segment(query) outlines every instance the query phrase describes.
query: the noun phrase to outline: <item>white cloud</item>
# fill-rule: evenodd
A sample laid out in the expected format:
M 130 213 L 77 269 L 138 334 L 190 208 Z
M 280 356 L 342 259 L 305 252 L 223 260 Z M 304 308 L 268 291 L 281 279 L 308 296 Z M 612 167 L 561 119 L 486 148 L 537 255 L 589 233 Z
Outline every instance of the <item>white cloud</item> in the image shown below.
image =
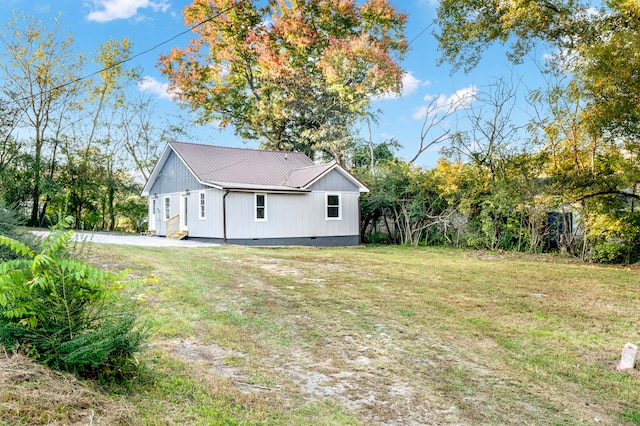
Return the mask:
M 388 92 L 376 98 L 377 99 L 396 99 L 408 96 L 416 91 L 419 87 L 424 86 L 428 86 L 431 84 L 428 80 L 424 82 L 418 79 L 410 72 L 404 72 L 402 79 L 402 90 L 400 94 L 392 92 Z
M 422 82 L 422 81 L 414 77 L 412 73 L 408 72 L 403 75 L 402 83 L 403 85 L 402 93 L 401 97 L 407 96 L 415 92 L 418 88 L 422 86 L 426 86 L 431 85 L 429 81 Z
M 455 93 L 449 96 L 442 94 L 435 96 L 431 95 L 427 95 L 423 98 L 430 104 L 418 108 L 414 111 L 413 116 L 414 119 L 422 119 L 430 113 L 452 113 L 464 109 L 469 108 L 478 95 L 478 91 L 475 85 L 472 85 L 466 88 L 457 90 Z
M 94 10 L 86 16 L 88 20 L 102 23 L 118 19 L 127 19 L 133 17 L 138 13 L 138 9 L 151 8 L 155 11 L 165 12 L 169 9 L 170 5 L 167 1 L 163 0 L 158 1 L 146 0 L 92 0 Z
M 169 90 L 169 83 L 162 83 L 151 77 L 145 76 L 138 84 L 138 89 L 141 91 L 148 92 L 156 95 L 160 98 L 165 99 L 172 99 L 172 95 Z

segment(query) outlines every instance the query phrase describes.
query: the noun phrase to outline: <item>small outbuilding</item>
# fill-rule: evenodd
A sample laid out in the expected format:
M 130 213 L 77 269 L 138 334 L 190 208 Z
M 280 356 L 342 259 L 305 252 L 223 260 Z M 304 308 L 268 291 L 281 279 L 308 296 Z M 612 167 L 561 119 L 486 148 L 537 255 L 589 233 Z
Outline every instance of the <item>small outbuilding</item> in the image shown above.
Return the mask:
M 337 246 L 356 245 L 360 243 L 359 211 L 359 194 L 369 191 L 366 186 L 335 162 L 318 165 L 303 153 L 235 148 L 191 143 L 169 142 L 144 187 L 141 195 L 149 197 L 148 230 L 160 236 L 208 240 L 212 242 L 251 245 L 298 245 Z

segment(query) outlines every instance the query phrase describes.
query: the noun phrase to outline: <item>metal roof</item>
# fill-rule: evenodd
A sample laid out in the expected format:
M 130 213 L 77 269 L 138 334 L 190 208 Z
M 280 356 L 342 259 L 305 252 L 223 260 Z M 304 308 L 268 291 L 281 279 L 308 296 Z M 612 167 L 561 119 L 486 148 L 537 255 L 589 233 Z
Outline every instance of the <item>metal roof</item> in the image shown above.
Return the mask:
M 293 170 L 290 172 L 288 177 L 285 182 L 285 185 L 292 187 L 305 187 L 330 169 L 337 163 L 332 162 L 321 165 L 315 165 L 299 169 Z
M 278 191 L 308 191 L 307 187 L 332 169 L 340 166 L 333 162 L 321 165 L 317 165 L 303 153 L 296 152 L 272 151 L 229 147 L 179 142 L 169 142 L 144 188 L 142 194 L 147 195 L 159 172 L 172 151 L 180 158 L 199 182 L 222 189 Z M 346 176 L 353 180 L 362 191 L 367 192 L 367 188 L 345 171 L 341 169 Z

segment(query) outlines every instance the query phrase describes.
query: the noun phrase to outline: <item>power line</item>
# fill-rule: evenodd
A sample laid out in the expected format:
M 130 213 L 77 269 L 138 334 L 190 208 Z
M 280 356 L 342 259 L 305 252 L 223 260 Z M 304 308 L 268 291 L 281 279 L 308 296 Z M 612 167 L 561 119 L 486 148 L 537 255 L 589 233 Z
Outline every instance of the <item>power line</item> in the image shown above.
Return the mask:
M 107 71 L 118 66 L 131 61 L 152 51 L 182 36 L 228 12 L 240 5 L 248 1 L 249 0 L 242 0 L 233 5 L 204 20 L 173 36 L 143 51 L 133 55 L 123 60 L 114 63 L 106 67 L 84 76 L 44 91 L 17 99 L 13 99 L 4 102 L 7 105 L 34 98 L 41 95 L 47 94 L 71 85 L 88 79 L 102 72 Z
M 421 36 L 432 26 L 433 26 L 434 22 L 432 22 L 424 28 L 421 32 L 408 42 L 409 47 L 415 40 L 416 40 Z

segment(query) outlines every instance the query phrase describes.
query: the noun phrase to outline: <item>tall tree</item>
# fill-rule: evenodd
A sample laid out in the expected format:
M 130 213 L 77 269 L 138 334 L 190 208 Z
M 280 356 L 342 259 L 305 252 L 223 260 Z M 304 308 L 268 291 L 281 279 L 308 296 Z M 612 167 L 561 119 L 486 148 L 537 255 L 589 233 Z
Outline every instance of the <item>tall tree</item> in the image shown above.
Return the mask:
M 555 53 L 546 64 L 551 74 L 565 77 L 564 84 L 551 86 L 546 92 L 534 91 L 533 98 L 546 104 L 546 111 L 533 122 L 542 133 L 541 154 L 548 159 L 545 176 L 551 184 L 548 189 L 559 202 L 580 208 L 584 239 L 582 257 L 588 258 L 589 236 L 596 223 L 613 223 L 623 214 L 631 213 L 628 219 L 633 222 L 634 201 L 640 199 L 637 194 L 640 171 L 637 159 L 640 152 L 640 81 L 638 74 L 640 63 L 640 3 L 635 0 L 561 0 L 554 2 L 543 0 L 517 1 L 485 0 L 442 0 L 438 10 L 441 26 L 438 37 L 444 60 L 451 62 L 455 67 L 469 69 L 475 66 L 488 46 L 495 43 L 511 43 L 508 56 L 517 63 L 535 45 L 540 44 Z M 636 246 L 629 240 L 631 233 L 625 239 L 628 248 Z M 608 235 L 600 228 L 600 235 Z
M 261 139 L 265 147 L 281 149 L 295 149 L 312 152 L 316 145 L 332 137 L 343 138 L 342 134 L 335 135 L 325 130 L 334 123 L 349 122 L 358 117 L 365 117 L 372 97 L 401 88 L 402 71 L 398 64 L 408 46 L 404 36 L 405 15 L 399 13 L 385 0 L 368 0 L 359 7 L 354 0 L 270 0 L 267 6 L 261 8 L 255 0 L 196 0 L 184 10 L 185 22 L 197 36 L 187 48 L 178 48 L 160 59 L 161 69 L 170 79 L 174 96 L 199 113 L 202 122 L 218 121 L 222 127 L 232 125 L 242 138 Z
M 483 0 L 442 0 L 438 9 L 440 30 L 437 36 L 444 61 L 448 61 L 456 68 L 471 69 L 477 65 L 488 46 L 496 43 L 503 44 L 510 43 L 508 55 L 512 61 L 518 62 L 536 45 L 541 44 L 553 52 L 547 65 L 556 70 L 571 75 L 579 84 L 588 117 L 597 127 L 613 136 L 621 136 L 637 140 L 640 134 L 640 79 L 637 72 L 640 64 L 640 3 L 634 0 L 606 0 L 602 2 L 594 0 L 561 0 L 553 2 L 546 0 L 519 1 Z
M 489 176 L 493 180 L 506 176 L 505 170 L 509 157 L 520 148 L 521 142 L 518 138 L 519 127 L 514 123 L 513 111 L 516 105 L 518 84 L 506 79 L 500 78 L 475 94 L 475 107 L 464 110 L 469 126 L 468 130 L 459 132 L 452 138 L 451 146 L 443 151 L 455 157 L 470 161 L 479 167 L 488 169 Z
M 153 99 L 139 92 L 132 95 L 130 93 L 111 122 L 114 126 L 110 130 L 110 135 L 123 149 L 118 159 L 121 164 L 128 164 L 130 170 L 141 177 L 144 182 L 148 179 L 160 155 L 166 141 L 189 137 L 188 128 L 183 125 L 183 121 L 167 115 L 158 121 L 159 114 L 153 101 Z
M 486 49 L 494 43 L 505 44 L 510 43 L 508 55 L 515 62 L 520 61 L 536 43 L 544 42 L 556 48 L 574 50 L 577 43 L 583 43 L 594 38 L 592 26 L 600 15 L 597 9 L 590 6 L 588 1 L 572 0 L 559 0 L 553 2 L 546 0 L 511 1 L 493 0 L 442 0 L 439 5 L 437 14 L 440 31 L 436 36 L 444 59 L 456 67 L 469 70 L 477 65 Z
M 580 211 L 579 222 L 582 238 L 582 257 L 586 259 L 590 248 L 588 238 L 594 222 L 604 223 L 601 217 L 608 216 L 617 217 L 619 212 L 628 208 L 630 202 L 639 197 L 628 189 L 634 188 L 640 176 L 637 161 L 624 148 L 629 146 L 626 139 L 607 137 L 591 113 L 592 107 L 580 81 L 573 80 L 568 83 L 550 80 L 547 89 L 531 92 L 538 115 L 531 123 L 530 129 L 540 143 L 539 148 L 546 161 L 543 175 L 547 183 L 545 190 L 549 198 L 550 205 L 560 206 L 572 205 Z M 566 247 L 570 252 L 577 247 Z
M 584 90 L 589 96 L 588 115 L 604 133 L 622 136 L 630 144 L 625 147 L 638 153 L 637 145 L 640 138 L 640 74 L 640 2 L 612 0 L 607 2 L 611 8 L 610 13 L 602 16 L 594 29 L 598 34 L 597 42 L 580 45 L 578 59 L 572 70 L 584 85 Z
M 92 59 L 99 71 L 97 76 L 87 82 L 86 96 L 82 101 L 81 119 L 74 121 L 71 125 L 73 137 L 66 138 L 65 152 L 66 156 L 66 176 L 69 178 L 65 185 L 68 212 L 75 218 L 75 227 L 81 227 L 83 220 L 83 210 L 99 204 L 100 194 L 108 195 L 113 193 L 109 183 L 114 172 L 113 166 L 115 162 L 114 153 L 122 150 L 121 144 L 113 137 L 110 124 L 113 120 L 117 110 L 124 107 L 125 99 L 125 89 L 140 79 L 139 70 L 127 68 L 124 62 L 131 55 L 132 43 L 126 38 L 122 40 L 109 40 L 100 45 Z M 107 196 L 109 208 L 113 211 L 115 199 Z M 106 185 L 107 191 L 98 191 L 94 189 Z
M 46 211 L 40 207 L 46 163 L 44 156 L 47 142 L 51 142 L 49 165 L 52 171 L 57 144 L 57 137 L 61 129 L 62 118 L 74 106 L 80 87 L 84 84 L 79 78 L 79 71 L 83 64 L 84 58 L 73 53 L 73 40 L 70 35 L 64 36 L 59 33 L 59 22 L 54 18 L 52 30 L 47 29 L 41 21 L 22 15 L 16 15 L 2 28 L 0 42 L 5 52 L 5 58 L 0 63 L 0 79 L 4 82 L 3 91 L 13 105 L 20 111 L 21 125 L 28 130 L 33 141 L 31 153 L 33 159 L 32 170 L 33 175 L 31 187 L 31 213 L 30 224 L 41 225 Z

